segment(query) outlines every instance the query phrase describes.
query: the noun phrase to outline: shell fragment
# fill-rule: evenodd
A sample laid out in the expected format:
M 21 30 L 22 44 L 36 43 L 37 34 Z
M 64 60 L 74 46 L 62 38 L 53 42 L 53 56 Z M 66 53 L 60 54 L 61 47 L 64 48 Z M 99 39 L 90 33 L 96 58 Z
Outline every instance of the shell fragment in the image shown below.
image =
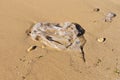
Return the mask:
M 98 38 L 97 41 L 101 43 L 105 41 L 107 39 L 105 38 Z
M 29 52 L 37 48 L 37 46 L 30 46 L 27 50 L 27 52 Z

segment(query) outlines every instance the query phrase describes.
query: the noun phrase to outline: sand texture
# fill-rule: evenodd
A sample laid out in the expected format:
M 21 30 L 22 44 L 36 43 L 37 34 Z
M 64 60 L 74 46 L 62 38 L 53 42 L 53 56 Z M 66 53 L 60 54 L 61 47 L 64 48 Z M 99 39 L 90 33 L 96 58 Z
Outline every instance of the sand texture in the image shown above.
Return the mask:
M 120 25 L 120 1 L 118 0 L 0 0 L 0 80 L 120 80 Z M 79 24 L 85 29 L 85 33 L 86 43 L 84 47 L 86 62 L 84 62 L 81 58 L 81 54 L 77 52 L 71 52 L 61 51 L 50 48 L 39 42 L 33 41 L 30 37 L 26 35 L 26 30 L 28 29 L 36 23 L 41 22 L 47 22 L 58 23 L 65 22 L 67 21 L 74 22 Z M 116 16 L 109 22 L 105 22 L 105 16 L 110 12 L 112 12 L 116 14 Z M 28 49 L 32 46 L 37 46 L 35 49 L 28 52 L 27 49 Z M 100 39 L 106 39 L 103 41 L 97 41 Z

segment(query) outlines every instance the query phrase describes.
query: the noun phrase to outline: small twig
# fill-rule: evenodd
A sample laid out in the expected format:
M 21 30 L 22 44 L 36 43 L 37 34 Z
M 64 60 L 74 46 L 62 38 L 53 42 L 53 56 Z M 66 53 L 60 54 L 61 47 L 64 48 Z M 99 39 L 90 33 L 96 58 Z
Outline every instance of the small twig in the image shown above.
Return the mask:
M 86 62 L 85 55 L 84 51 L 82 46 L 80 46 L 82 57 L 84 62 Z

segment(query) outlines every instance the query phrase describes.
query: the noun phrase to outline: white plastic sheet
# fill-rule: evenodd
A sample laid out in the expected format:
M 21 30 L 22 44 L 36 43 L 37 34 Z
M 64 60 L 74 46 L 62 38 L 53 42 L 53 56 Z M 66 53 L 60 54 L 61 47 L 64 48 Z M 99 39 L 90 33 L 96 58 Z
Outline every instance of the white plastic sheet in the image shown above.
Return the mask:
M 61 49 L 75 50 L 79 50 L 81 45 L 82 47 L 85 42 L 85 39 L 83 39 L 84 38 L 83 35 L 85 31 L 79 24 L 69 22 L 61 23 L 62 24 L 49 23 L 43 22 L 45 23 L 38 23 L 34 25 L 31 29 L 31 31 L 30 35 L 33 40 L 41 40 L 42 42 L 43 43 L 48 46 L 58 49 L 62 50 Z M 82 41 L 79 40 L 81 40 L 80 37 L 81 39 L 82 37 Z

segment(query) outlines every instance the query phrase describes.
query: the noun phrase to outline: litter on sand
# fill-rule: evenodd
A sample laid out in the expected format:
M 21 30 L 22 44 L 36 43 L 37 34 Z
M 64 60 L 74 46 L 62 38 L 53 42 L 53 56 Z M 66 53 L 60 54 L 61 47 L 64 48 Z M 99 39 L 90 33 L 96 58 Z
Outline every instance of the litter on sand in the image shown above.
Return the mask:
M 117 16 L 116 15 L 116 14 L 112 12 L 109 12 L 105 17 L 105 22 L 112 22 L 112 19 Z
M 86 41 L 84 37 L 85 30 L 78 24 L 76 23 L 67 22 L 63 23 L 51 23 L 44 22 L 40 23 L 37 23 L 30 29 L 29 34 L 32 39 L 36 41 L 39 41 L 47 46 L 58 49 L 59 50 L 65 50 L 80 51 L 83 55 L 84 51 L 83 53 L 83 47 Z

